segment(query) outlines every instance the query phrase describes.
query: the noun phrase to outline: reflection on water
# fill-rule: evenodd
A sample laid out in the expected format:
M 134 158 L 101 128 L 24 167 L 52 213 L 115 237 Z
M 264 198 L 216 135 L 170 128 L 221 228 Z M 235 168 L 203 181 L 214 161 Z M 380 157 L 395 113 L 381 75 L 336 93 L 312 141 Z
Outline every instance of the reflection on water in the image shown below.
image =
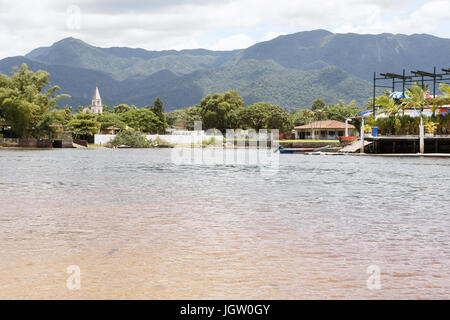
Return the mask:
M 195 298 L 291 299 L 298 298 L 449 298 L 450 286 L 449 209 L 450 163 L 449 159 L 390 158 L 281 155 L 278 175 L 263 176 L 257 167 L 240 165 L 232 166 L 173 165 L 170 160 L 170 150 L 102 150 L 0 151 L 0 298 L 136 298 L 140 299 Z M 81 291 L 71 291 L 66 288 L 66 267 L 77 264 L 81 270 Z M 381 290 L 368 290 L 366 283 L 369 276 L 366 271 L 371 264 L 381 268 Z

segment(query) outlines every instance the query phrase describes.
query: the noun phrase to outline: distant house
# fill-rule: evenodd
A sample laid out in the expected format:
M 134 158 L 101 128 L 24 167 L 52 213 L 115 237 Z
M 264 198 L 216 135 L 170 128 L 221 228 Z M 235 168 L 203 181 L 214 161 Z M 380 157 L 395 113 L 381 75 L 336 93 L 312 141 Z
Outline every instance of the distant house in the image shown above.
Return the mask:
M 116 126 L 110 126 L 108 127 L 100 130 L 100 134 L 113 135 L 118 134 L 116 133 L 120 132 L 121 128 Z
M 101 114 L 103 113 L 103 109 L 102 100 L 99 91 L 98 87 L 96 85 L 96 87 L 93 98 L 92 97 L 92 102 L 91 106 L 88 107 L 83 110 L 85 113 L 88 112 L 96 114 Z
M 294 127 L 296 139 L 307 139 L 330 140 L 336 140 L 345 135 L 345 123 L 333 120 L 327 120 L 323 121 L 318 121 L 308 124 L 301 126 Z M 353 137 L 357 132 L 355 126 L 348 124 L 348 134 Z

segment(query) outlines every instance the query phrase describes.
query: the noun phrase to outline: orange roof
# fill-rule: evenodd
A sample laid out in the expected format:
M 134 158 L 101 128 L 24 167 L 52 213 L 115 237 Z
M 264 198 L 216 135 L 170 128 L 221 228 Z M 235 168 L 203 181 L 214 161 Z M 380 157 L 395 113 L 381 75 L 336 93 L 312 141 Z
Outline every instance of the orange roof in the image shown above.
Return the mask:
M 345 129 L 345 123 L 334 120 L 326 120 L 324 121 L 318 121 L 308 124 L 302 126 L 298 126 L 294 128 L 295 130 L 308 129 Z M 356 129 L 354 125 L 348 124 L 348 128 L 351 129 Z

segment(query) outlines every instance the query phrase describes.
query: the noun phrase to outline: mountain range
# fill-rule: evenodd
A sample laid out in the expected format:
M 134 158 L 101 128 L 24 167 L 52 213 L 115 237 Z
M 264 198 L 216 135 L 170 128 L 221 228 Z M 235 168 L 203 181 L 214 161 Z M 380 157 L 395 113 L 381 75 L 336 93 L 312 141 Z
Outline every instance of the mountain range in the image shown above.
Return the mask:
M 166 111 L 197 104 L 204 95 L 236 89 L 243 98 L 246 105 L 259 101 L 265 101 L 280 105 L 290 110 L 309 107 L 315 98 L 320 97 L 327 103 L 355 100 L 362 106 L 371 95 L 373 72 L 390 72 L 401 73 L 404 67 L 408 72 L 415 69 L 432 70 L 433 66 L 450 68 L 450 40 L 424 34 L 407 35 L 386 33 L 377 35 L 347 34 L 334 34 L 325 30 L 315 30 L 281 36 L 269 41 L 258 43 L 246 49 L 227 51 L 213 51 L 204 49 L 155 51 L 122 47 L 102 48 L 90 45 L 78 39 L 66 38 L 48 47 L 41 47 L 33 50 L 24 56 L 11 57 L 0 60 L 0 73 L 11 74 L 14 67 L 27 63 L 31 70 L 45 70 L 51 73 L 51 83 L 59 85 L 64 93 L 70 94 L 72 98 L 61 103 L 74 106 L 89 105 L 95 86 L 99 87 L 104 103 L 111 106 L 123 103 L 145 106 L 152 104 L 157 95 L 164 101 Z

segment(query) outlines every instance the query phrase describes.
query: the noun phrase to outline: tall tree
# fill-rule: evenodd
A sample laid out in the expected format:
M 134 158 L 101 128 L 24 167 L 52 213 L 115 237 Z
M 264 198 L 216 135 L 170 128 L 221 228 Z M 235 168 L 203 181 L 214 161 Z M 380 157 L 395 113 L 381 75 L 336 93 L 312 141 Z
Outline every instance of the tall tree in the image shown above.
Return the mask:
M 164 133 L 165 130 L 167 126 L 165 114 L 164 116 L 164 107 L 163 102 L 159 99 L 161 98 L 157 97 L 153 105 L 150 109 L 159 119 L 161 121 L 161 125 L 158 129 L 158 133 Z
M 316 111 L 314 110 L 322 109 L 326 106 L 325 105 L 324 101 L 320 98 L 316 98 L 313 102 L 311 108 L 311 110 Z
M 110 127 L 117 127 L 121 129 L 124 129 L 126 125 L 125 124 L 124 122 L 120 120 L 120 115 L 115 113 L 105 113 L 98 115 L 97 120 L 101 125 L 101 129 L 106 129 Z
M 175 110 L 166 114 L 167 123 L 170 127 L 174 128 L 181 129 L 193 130 L 195 121 L 200 121 L 202 120 L 199 108 L 197 105 L 192 107 L 184 108 L 186 109 Z
M 159 99 L 161 98 L 157 97 L 154 102 L 153 106 L 150 108 L 156 116 L 157 115 L 162 121 L 164 118 L 164 107 L 163 102 Z
M 357 107 L 356 102 L 357 101 L 352 101 L 348 104 L 346 104 L 342 101 L 339 101 L 339 103 L 332 105 L 327 106 L 325 109 L 327 115 L 327 119 L 332 120 L 343 122 L 345 121 L 345 119 L 354 117 L 358 116 L 361 111 L 361 109 Z
M 224 133 L 225 133 L 227 129 L 236 129 L 239 123 L 238 114 L 243 105 L 243 101 L 236 91 L 232 90 L 222 94 L 209 95 L 202 99 L 200 103 L 200 112 L 202 119 L 204 129 L 217 129 Z
M 143 109 L 132 109 L 120 115 L 120 120 L 128 126 L 136 130 L 148 133 L 158 133 L 161 127 L 165 126 L 158 117 L 150 110 L 145 108 Z
M 98 133 L 100 129 L 101 125 L 96 119 L 96 115 L 89 113 L 85 113 L 81 112 L 76 114 L 72 120 L 67 124 L 71 129 L 74 136 L 78 138 L 86 138 L 93 135 Z
M 57 101 L 62 98 L 71 98 L 67 95 L 57 95 L 57 92 L 61 89 L 57 86 L 52 86 L 45 90 L 49 85 L 50 74 L 44 71 L 40 70 L 36 72 L 29 70 L 27 65 L 24 64 L 10 77 L 0 74 L 0 112 L 5 119 L 11 126 L 13 132 L 20 138 L 35 137 L 50 134 L 53 129 L 50 126 L 53 121 L 49 113 L 53 110 L 57 108 Z
M 264 102 L 258 102 L 260 103 L 255 103 L 242 109 L 239 113 L 240 123 L 243 128 L 250 129 L 260 130 L 261 129 L 279 129 L 281 133 L 288 131 L 292 129 L 292 122 L 288 113 L 279 106 Z
M 195 121 L 202 121 L 201 111 L 199 106 L 195 106 L 184 109 L 186 110 L 186 117 L 185 119 L 186 129 L 190 130 L 194 130 L 195 126 Z

